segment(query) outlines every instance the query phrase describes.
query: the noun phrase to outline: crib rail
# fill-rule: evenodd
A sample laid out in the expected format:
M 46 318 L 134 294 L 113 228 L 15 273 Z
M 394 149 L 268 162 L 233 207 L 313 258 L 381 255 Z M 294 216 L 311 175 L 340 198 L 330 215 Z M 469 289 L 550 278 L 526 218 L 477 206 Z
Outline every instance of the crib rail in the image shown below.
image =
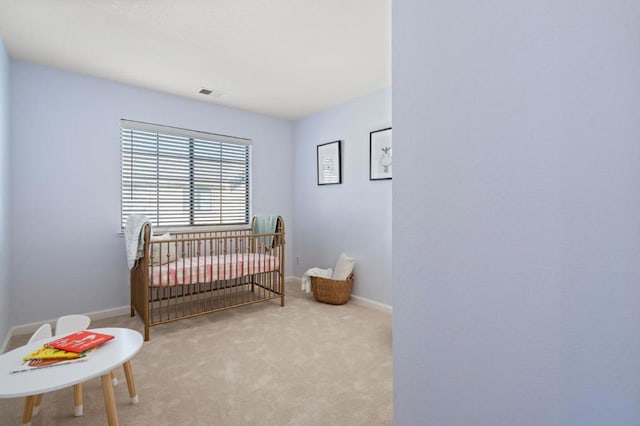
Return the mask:
M 268 234 L 252 234 L 250 227 L 227 230 L 186 231 L 173 233 L 169 236 L 158 236 L 151 238 L 149 228 L 145 229 L 144 255 L 131 272 L 132 317 L 136 310 L 145 322 L 145 340 L 149 339 L 149 327 L 231 308 L 279 298 L 281 306 L 284 306 L 285 290 L 284 286 L 285 236 L 283 220 L 279 218 L 276 232 Z

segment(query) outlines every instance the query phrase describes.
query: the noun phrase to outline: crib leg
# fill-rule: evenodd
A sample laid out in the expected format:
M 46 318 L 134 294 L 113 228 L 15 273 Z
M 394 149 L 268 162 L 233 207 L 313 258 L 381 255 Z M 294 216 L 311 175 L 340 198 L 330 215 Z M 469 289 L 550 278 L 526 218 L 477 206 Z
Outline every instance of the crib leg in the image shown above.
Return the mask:
M 285 297 L 283 294 L 281 297 L 281 307 L 284 307 L 285 305 Z

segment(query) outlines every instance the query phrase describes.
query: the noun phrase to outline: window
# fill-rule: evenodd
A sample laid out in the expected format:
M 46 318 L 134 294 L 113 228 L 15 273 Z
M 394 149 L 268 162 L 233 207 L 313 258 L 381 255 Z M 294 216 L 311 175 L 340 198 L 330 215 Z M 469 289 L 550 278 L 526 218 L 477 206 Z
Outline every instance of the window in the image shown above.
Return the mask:
M 142 214 L 148 216 L 154 226 L 165 227 L 248 224 L 249 218 L 249 170 L 250 140 L 131 121 L 121 120 L 122 205 L 121 212 L 121 225 L 125 224 L 127 216 L 131 214 Z

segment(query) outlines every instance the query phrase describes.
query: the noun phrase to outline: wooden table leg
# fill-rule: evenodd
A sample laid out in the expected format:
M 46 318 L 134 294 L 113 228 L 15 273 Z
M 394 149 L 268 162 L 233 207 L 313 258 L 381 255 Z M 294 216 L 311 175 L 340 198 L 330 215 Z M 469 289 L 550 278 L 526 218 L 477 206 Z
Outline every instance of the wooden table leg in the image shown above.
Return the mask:
M 73 386 L 74 396 L 74 416 L 82 416 L 83 414 L 83 403 L 82 384 L 77 384 Z
M 101 377 L 102 386 L 106 412 L 109 426 L 119 426 L 114 394 L 110 372 Z
M 116 376 L 114 371 L 111 372 L 111 377 L 113 386 L 116 386 L 118 384 L 118 380 Z
M 31 425 L 32 413 L 35 401 L 36 396 L 28 396 L 25 400 L 25 404 L 23 414 L 22 424 L 23 426 L 27 426 Z
M 40 394 L 36 396 L 34 401 L 33 416 L 37 416 L 39 412 L 41 405 L 43 397 L 43 394 Z
M 124 370 L 127 383 L 129 392 L 130 398 L 131 403 L 135 404 L 139 402 L 139 399 L 137 395 L 135 385 L 134 378 L 130 361 L 126 361 L 123 365 Z

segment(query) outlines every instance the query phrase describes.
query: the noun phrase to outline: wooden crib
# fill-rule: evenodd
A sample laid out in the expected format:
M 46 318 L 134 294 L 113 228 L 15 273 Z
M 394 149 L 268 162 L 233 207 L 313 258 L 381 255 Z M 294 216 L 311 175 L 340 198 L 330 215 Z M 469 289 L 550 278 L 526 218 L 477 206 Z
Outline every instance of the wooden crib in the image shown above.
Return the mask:
M 149 327 L 151 326 L 193 317 L 234 307 L 280 298 L 280 305 L 284 307 L 285 299 L 284 270 L 285 260 L 285 231 L 283 218 L 278 217 L 275 232 L 267 234 L 253 234 L 251 226 L 234 229 L 174 232 L 160 236 L 152 235 L 148 225 L 143 228 L 144 240 L 144 253 L 130 272 L 131 302 L 131 317 L 137 311 L 144 323 L 144 333 L 145 341 L 149 340 Z

